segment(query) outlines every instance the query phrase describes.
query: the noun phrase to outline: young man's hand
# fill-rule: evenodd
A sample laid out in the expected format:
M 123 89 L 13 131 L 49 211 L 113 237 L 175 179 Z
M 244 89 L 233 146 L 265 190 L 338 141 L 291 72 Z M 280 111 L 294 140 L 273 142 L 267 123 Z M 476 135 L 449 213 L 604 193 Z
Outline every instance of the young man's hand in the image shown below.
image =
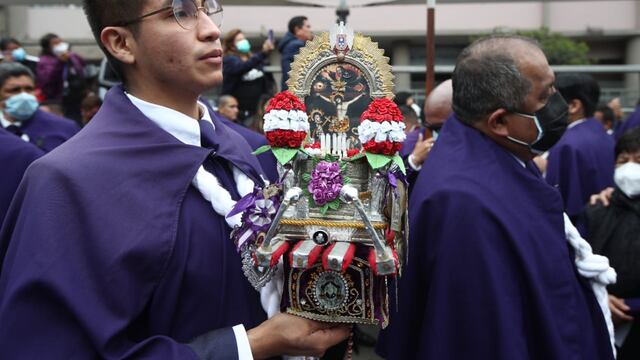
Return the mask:
M 344 340 L 349 336 L 351 329 L 350 325 L 323 323 L 288 314 L 279 314 L 247 332 L 254 359 L 262 359 L 280 355 L 305 356 L 322 356 L 328 348 Z
M 605 208 L 609 206 L 609 201 L 611 198 L 614 191 L 614 187 L 608 187 L 600 192 L 599 194 L 595 194 L 590 197 L 590 202 L 589 202 L 592 206 L 597 204 L 597 202 L 601 202 Z

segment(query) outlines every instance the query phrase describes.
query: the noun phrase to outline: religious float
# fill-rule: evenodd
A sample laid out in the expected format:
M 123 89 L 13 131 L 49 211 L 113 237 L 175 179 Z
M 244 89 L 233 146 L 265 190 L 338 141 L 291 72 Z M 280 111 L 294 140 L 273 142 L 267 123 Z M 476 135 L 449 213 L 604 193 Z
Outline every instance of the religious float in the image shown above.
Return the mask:
M 407 193 L 404 164 L 398 152 L 405 138 L 403 117 L 392 99 L 393 79 L 389 60 L 370 38 L 355 33 L 341 23 L 330 32 L 319 34 L 303 48 L 295 58 L 288 83 L 289 90 L 276 95 L 270 102 L 264 118 L 264 129 L 269 145 L 256 150 L 256 154 L 271 150 L 277 159 L 280 182 L 256 189 L 253 193 L 240 200 L 231 215 L 242 214 L 242 225 L 235 229 L 232 236 L 242 255 L 244 273 L 255 288 L 260 289 L 272 279 L 280 263 L 284 284 L 280 304 L 280 311 L 319 321 L 368 324 L 386 327 L 389 319 L 390 278 L 400 275 L 408 240 Z

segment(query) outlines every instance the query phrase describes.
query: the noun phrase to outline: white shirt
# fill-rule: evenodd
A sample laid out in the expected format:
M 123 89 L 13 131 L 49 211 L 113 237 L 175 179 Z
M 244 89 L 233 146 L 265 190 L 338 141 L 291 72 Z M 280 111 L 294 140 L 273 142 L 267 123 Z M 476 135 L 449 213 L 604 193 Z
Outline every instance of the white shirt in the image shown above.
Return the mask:
M 200 135 L 200 128 L 198 122 L 194 119 L 184 114 L 169 108 L 151 103 L 140 99 L 128 93 L 125 93 L 135 107 L 139 109 L 143 114 L 162 129 L 172 135 L 183 143 L 196 146 L 201 146 Z M 236 339 L 239 360 L 253 360 L 251 349 L 246 330 L 242 324 L 233 327 L 233 331 Z M 215 127 L 207 107 L 199 101 L 198 105 L 200 109 L 201 119 L 210 122 Z
M 19 129 L 22 125 L 21 121 L 16 121 L 12 123 L 5 118 L 3 113 L 4 112 L 0 111 L 0 123 L 5 130 L 8 126 L 13 125 L 17 126 Z M 26 142 L 30 142 L 30 137 L 26 134 L 23 133 L 20 138 Z

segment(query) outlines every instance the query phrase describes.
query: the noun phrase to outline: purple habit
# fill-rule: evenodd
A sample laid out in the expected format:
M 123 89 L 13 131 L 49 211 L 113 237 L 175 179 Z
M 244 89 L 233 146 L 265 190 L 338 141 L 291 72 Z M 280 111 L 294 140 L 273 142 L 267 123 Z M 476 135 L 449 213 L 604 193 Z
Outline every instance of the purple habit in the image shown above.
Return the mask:
M 80 129 L 76 123 L 72 120 L 61 117 L 38 109 L 35 114 L 29 119 L 24 121 L 20 129 L 21 131 L 29 136 L 31 142 L 46 152 L 50 151 L 66 141 L 77 133 Z
M 0 162 L 2 169 L 2 175 L 0 175 L 0 227 L 16 190 L 20 182 L 27 167 L 36 159 L 44 154 L 41 150 L 10 133 L 0 128 Z
M 241 125 L 231 121 L 225 117 L 215 112 L 210 112 L 215 114 L 217 120 L 223 121 L 227 126 L 241 135 L 249 144 L 253 151 L 265 145 L 268 145 L 266 138 L 262 135 L 255 132 Z M 257 156 L 257 158 L 266 176 L 270 183 L 275 183 L 279 180 L 276 158 L 270 150 Z
M 614 141 L 606 132 L 603 126 L 596 119 L 587 119 L 586 121 L 568 129 L 557 144 L 549 151 L 548 164 L 545 178 L 549 184 L 558 188 L 564 200 L 564 209 L 583 236 L 586 236 L 586 225 L 584 217 L 584 209 L 591 195 L 598 193 L 605 188 L 614 185 L 613 178 L 615 164 Z
M 574 256 L 564 236 L 563 206 L 560 194 L 543 180 L 531 161 L 524 168 L 511 154 L 487 137 L 453 117 L 444 126 L 437 145 L 425 162 L 410 201 L 410 233 L 408 265 L 399 281 L 399 312 L 391 311 L 390 325 L 381 335 L 377 351 L 388 359 L 468 359 L 485 360 L 540 359 L 570 359 L 593 360 L 614 359 L 603 315 L 588 282 L 579 276 L 573 262 Z
M 615 135 L 615 139 L 617 140 L 626 132 L 631 129 L 635 128 L 640 127 L 640 106 L 638 106 L 632 114 L 630 114 L 628 118 L 623 122 L 620 125 L 616 130 Z
M 248 330 L 266 319 L 257 294 L 241 271 L 241 259 L 229 237 L 230 231 L 225 221 L 190 183 L 201 163 L 238 199 L 228 159 L 251 178 L 259 182 L 259 166 L 242 137 L 220 122 L 216 123 L 217 148 L 213 150 L 184 144 L 157 126 L 132 105 L 119 86 L 108 93 L 103 106 L 95 117 L 80 133 L 31 166 L 18 190 L 0 236 L 0 324 L 0 350 L 6 359 L 107 359 L 152 358 L 157 359 L 238 358 L 232 326 L 242 323 Z

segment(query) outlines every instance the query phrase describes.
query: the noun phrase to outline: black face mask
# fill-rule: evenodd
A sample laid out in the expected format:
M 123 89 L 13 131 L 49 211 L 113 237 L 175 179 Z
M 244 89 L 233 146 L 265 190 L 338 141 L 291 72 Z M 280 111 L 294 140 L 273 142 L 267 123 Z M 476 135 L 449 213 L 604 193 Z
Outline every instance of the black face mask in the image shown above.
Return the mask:
M 510 140 L 522 145 L 529 147 L 532 152 L 536 154 L 541 154 L 553 147 L 560 139 L 566 130 L 568 125 L 568 106 L 564 99 L 559 92 L 556 92 L 550 96 L 548 102 L 539 110 L 532 114 L 527 114 L 516 112 L 518 114 L 533 119 L 539 132 L 538 138 L 535 142 L 531 144 L 509 137 Z

